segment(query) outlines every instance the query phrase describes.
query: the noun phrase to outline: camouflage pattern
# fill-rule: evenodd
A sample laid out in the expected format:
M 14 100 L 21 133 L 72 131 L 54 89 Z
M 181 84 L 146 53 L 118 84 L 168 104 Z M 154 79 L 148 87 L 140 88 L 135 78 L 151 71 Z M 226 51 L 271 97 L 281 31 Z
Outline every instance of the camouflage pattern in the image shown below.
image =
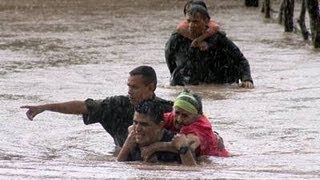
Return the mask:
M 96 123 L 100 123 L 103 127 L 113 138 L 116 145 L 122 147 L 128 134 L 128 127 L 133 124 L 134 106 L 130 102 L 128 96 L 112 96 L 107 98 L 103 100 L 96 100 L 90 99 L 84 100 L 89 113 L 83 115 L 83 120 L 85 125 Z M 154 96 L 154 99 L 159 100 L 163 106 L 158 108 L 163 108 L 165 112 L 170 112 L 172 109 L 172 105 L 173 105 L 171 101 L 167 101 L 160 98 Z
M 221 32 L 216 33 L 211 37 L 206 39 L 208 46 L 208 50 L 202 51 L 198 48 L 192 48 L 191 46 L 192 40 L 183 36 L 176 32 L 174 32 L 166 44 L 165 51 L 166 62 L 171 75 L 171 85 L 182 85 L 191 84 L 195 85 L 201 83 L 213 83 L 217 84 L 230 83 L 239 83 L 239 80 L 243 81 L 247 80 L 253 82 L 251 76 L 250 67 L 249 63 L 235 44 L 225 36 L 225 34 Z

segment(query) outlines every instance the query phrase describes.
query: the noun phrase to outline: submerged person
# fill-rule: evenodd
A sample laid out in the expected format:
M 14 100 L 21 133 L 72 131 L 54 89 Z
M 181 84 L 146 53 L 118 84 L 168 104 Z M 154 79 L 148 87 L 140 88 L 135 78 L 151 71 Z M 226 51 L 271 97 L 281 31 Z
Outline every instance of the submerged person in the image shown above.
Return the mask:
M 189 146 L 195 157 L 206 156 L 230 157 L 229 152 L 225 149 L 222 138 L 215 132 L 213 131 L 212 126 L 209 120 L 203 115 L 202 108 L 202 102 L 200 97 L 185 90 L 179 94 L 174 102 L 173 111 L 168 113 L 164 113 L 164 121 L 163 126 L 164 128 L 173 132 L 178 133 L 179 137 L 183 137 Z M 145 148 L 143 156 L 145 160 L 149 159 L 153 153 L 157 152 L 159 148 L 160 149 L 172 148 L 166 143 L 157 142 Z M 178 149 L 186 145 L 179 142 L 175 142 L 173 146 Z
M 176 32 L 174 32 L 166 43 L 165 54 L 166 62 L 171 75 L 170 84 L 174 86 L 177 85 L 189 85 L 187 84 L 196 85 L 202 83 L 224 84 L 240 83 L 240 87 L 249 88 L 253 88 L 253 81 L 251 75 L 249 62 L 244 56 L 236 45 L 221 32 L 218 32 L 204 40 L 208 46 L 207 50 L 202 51 L 198 48 L 191 47 L 192 40 Z M 189 30 L 193 39 L 200 37 L 207 30 L 210 17 L 207 10 L 202 6 L 196 5 L 192 5 L 187 13 L 187 18 Z
M 220 28 L 219 27 L 217 23 L 212 19 L 210 19 L 207 25 L 208 26 L 206 30 L 205 30 L 203 34 L 196 38 L 193 38 L 191 32 L 189 31 L 189 27 L 187 19 L 185 19 L 177 25 L 177 32 L 183 36 L 192 40 L 191 47 L 199 48 L 199 49 L 203 51 L 208 49 L 208 44 L 204 40 L 209 37 L 213 35 L 218 32 Z M 192 5 L 198 5 L 203 6 L 207 11 L 207 8 L 206 3 L 200 0 L 189 0 L 185 5 L 183 10 L 184 16 L 185 17 L 187 16 L 187 12 L 189 12 L 191 8 Z
M 151 101 L 145 101 L 136 106 L 133 120 L 133 124 L 126 140 L 118 155 L 117 160 L 120 161 L 142 161 L 143 159 L 142 154 L 143 148 L 157 142 L 162 142 L 168 145 L 166 147 L 164 150 L 158 149 L 153 155 L 153 162 L 180 162 L 185 165 L 196 165 L 196 162 L 193 156 L 191 151 L 188 151 L 188 145 L 186 139 L 180 138 L 174 138 L 174 133 L 167 130 L 163 128 L 163 111 L 159 107 L 159 102 L 155 100 Z M 179 139 L 179 145 L 187 149 L 180 150 L 180 147 L 176 148 L 173 144 Z
M 123 96 L 125 95 L 106 97 L 105 99 L 95 100 L 89 98 L 84 101 L 71 101 L 60 103 L 46 104 L 34 106 L 25 105 L 20 107 L 28 109 L 26 113 L 27 117 L 31 120 L 37 115 L 45 111 L 50 111 L 68 114 L 82 115 L 84 124 L 88 125 L 89 124 L 100 123 L 103 127 L 113 138 L 116 146 L 122 146 L 128 134 L 128 127 L 132 124 L 132 120 L 134 112 L 134 106 L 144 100 L 155 99 L 159 101 L 160 103 L 158 108 L 162 109 L 166 112 L 170 112 L 172 109 L 172 101 L 167 101 L 157 97 L 154 92 L 156 90 L 157 82 L 156 74 L 153 68 L 149 66 L 139 66 L 130 71 L 127 83 L 128 87 L 128 96 Z

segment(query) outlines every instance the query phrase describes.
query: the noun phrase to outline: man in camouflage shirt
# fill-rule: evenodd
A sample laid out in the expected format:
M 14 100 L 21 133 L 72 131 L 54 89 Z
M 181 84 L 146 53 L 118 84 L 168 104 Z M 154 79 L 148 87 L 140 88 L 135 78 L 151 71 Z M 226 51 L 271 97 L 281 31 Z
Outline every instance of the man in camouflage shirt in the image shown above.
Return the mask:
M 128 96 L 116 96 L 108 97 L 103 100 L 98 100 L 88 99 L 84 101 L 72 101 L 60 103 L 48 104 L 33 106 L 20 106 L 29 110 L 26 113 L 27 117 L 31 120 L 38 114 L 46 111 L 50 111 L 68 114 L 74 114 L 83 115 L 84 124 L 100 123 L 103 127 L 113 138 L 116 145 L 121 147 L 123 144 L 128 134 L 128 127 L 132 124 L 132 120 L 134 112 L 134 106 L 143 100 L 156 99 L 160 101 L 162 105 L 158 107 L 164 110 L 162 111 L 168 112 L 172 110 L 172 102 L 164 100 L 155 96 L 154 91 L 156 90 L 157 82 L 156 74 L 153 68 L 149 66 L 139 66 L 132 70 L 128 79 Z
M 171 75 L 171 85 L 184 85 L 191 84 L 196 85 L 200 83 L 213 83 L 217 84 L 230 83 L 238 83 L 241 79 L 241 87 L 248 88 L 253 88 L 253 81 L 251 77 L 250 68 L 248 61 L 243 55 L 237 46 L 222 33 L 220 32 L 216 33 L 212 36 L 204 40 L 202 46 L 207 48 L 202 49 L 191 47 L 192 40 L 202 35 L 207 30 L 210 17 L 206 9 L 198 5 L 192 5 L 187 15 L 189 30 L 193 38 L 185 37 L 177 32 L 174 32 L 166 44 L 165 52 L 166 62 Z

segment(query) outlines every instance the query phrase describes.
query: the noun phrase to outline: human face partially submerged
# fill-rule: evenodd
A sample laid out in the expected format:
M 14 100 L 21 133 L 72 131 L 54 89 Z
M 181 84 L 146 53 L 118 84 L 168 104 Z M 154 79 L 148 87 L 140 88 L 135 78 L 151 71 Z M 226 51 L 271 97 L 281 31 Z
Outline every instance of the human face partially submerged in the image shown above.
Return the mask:
M 134 113 L 133 124 L 133 129 L 135 134 L 135 138 L 136 142 L 140 147 L 147 146 L 155 142 L 156 142 L 160 141 L 161 137 L 162 128 L 163 122 L 157 124 L 151 120 L 151 117 L 147 115 L 140 113 L 136 112 Z
M 140 101 L 151 99 L 154 94 L 155 86 L 153 83 L 145 84 L 144 80 L 142 75 L 133 75 L 128 78 L 127 87 L 128 85 L 128 94 L 130 101 L 133 105 L 137 105 Z
M 189 112 L 183 109 L 176 106 L 174 106 L 173 109 L 174 115 L 175 113 L 174 122 L 174 126 L 176 129 L 180 129 L 184 126 L 188 125 L 196 121 L 198 114 L 192 114 Z
M 197 38 L 203 34 L 206 30 L 209 19 L 204 17 L 199 13 L 195 13 L 194 15 L 188 14 L 187 13 L 186 18 L 188 22 L 188 27 L 191 34 L 192 38 Z

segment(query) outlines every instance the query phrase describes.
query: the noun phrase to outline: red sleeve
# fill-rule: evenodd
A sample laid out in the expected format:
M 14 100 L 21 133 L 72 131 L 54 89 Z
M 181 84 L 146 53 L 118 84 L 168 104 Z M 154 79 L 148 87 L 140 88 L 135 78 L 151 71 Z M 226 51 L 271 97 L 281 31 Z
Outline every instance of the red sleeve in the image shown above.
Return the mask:
M 176 132 L 176 131 L 173 124 L 174 122 L 174 114 L 171 112 L 167 113 L 165 113 L 164 116 L 164 122 L 163 127 L 168 130 L 175 132 Z
M 181 128 L 180 133 L 185 134 L 193 134 L 197 136 L 200 140 L 200 145 L 196 151 L 198 152 L 198 155 L 205 155 L 220 156 L 227 157 L 229 154 L 225 149 L 221 151 L 222 150 L 218 150 L 218 145 L 217 138 L 213 132 L 211 125 L 211 124 L 206 117 L 203 116 L 200 118 L 195 122 L 187 126 L 185 126 Z

